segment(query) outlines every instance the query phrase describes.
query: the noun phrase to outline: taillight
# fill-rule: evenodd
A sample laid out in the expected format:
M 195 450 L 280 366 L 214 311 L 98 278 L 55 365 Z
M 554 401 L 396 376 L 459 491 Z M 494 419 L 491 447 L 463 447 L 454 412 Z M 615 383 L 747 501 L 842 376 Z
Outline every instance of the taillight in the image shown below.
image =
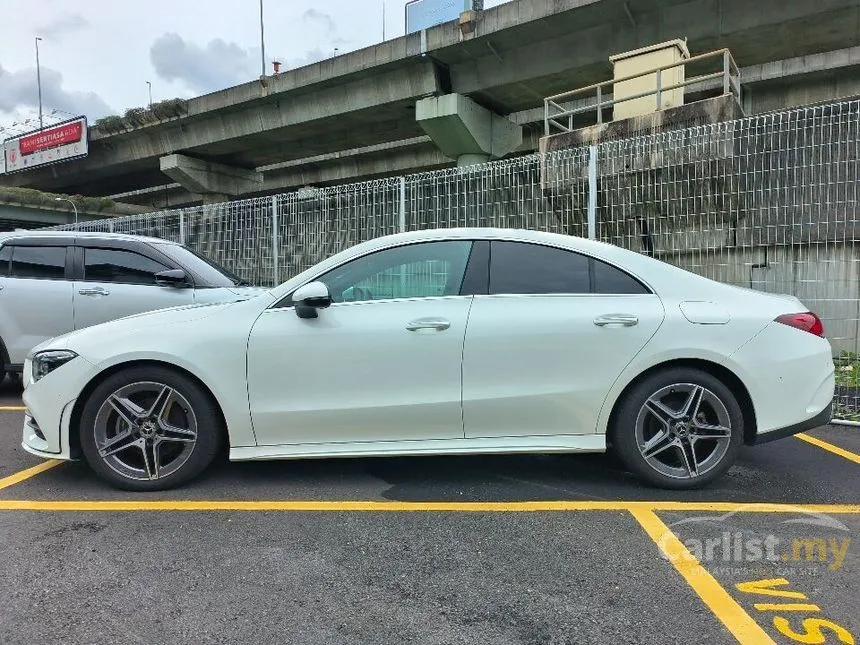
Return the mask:
M 817 315 L 811 312 L 804 312 L 800 313 L 784 314 L 777 317 L 775 321 L 810 333 L 823 338 L 825 334 L 823 323 Z

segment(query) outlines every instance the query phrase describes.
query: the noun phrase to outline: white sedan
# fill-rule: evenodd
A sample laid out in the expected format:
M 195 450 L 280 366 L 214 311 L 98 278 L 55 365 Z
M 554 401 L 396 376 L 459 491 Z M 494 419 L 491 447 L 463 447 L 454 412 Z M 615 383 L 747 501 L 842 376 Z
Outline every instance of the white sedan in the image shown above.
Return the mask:
M 130 317 L 66 334 L 40 345 L 26 359 L 24 449 L 54 460 L 84 458 L 95 472 L 117 487 L 142 491 L 176 487 L 201 473 L 224 446 L 233 460 L 447 454 L 615 452 L 629 469 L 654 486 L 681 489 L 703 486 L 727 471 L 743 446 L 783 437 L 830 421 L 835 369 L 821 321 L 794 297 L 767 294 L 714 282 L 644 255 L 581 238 L 523 230 L 453 229 L 414 232 L 374 239 L 343 251 L 271 290 L 240 302 L 174 308 Z

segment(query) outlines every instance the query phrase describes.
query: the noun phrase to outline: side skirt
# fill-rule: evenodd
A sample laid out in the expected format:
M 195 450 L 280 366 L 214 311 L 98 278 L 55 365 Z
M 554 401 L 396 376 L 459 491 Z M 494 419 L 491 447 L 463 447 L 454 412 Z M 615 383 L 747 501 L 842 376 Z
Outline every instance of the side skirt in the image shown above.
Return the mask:
M 233 461 L 275 459 L 296 459 L 326 457 L 413 456 L 420 455 L 520 454 L 525 453 L 575 453 L 606 452 L 605 435 L 592 434 L 588 435 L 568 435 L 429 440 L 422 441 L 348 442 L 265 446 L 231 447 L 229 458 Z

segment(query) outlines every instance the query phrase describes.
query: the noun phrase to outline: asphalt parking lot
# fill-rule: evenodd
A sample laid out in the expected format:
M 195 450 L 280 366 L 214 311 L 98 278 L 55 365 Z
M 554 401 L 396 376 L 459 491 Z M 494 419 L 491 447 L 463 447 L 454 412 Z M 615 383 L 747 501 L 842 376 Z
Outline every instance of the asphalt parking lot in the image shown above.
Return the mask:
M 4 643 L 536 643 L 853 643 L 860 632 L 860 429 L 831 426 L 756 448 L 746 448 L 739 463 L 716 485 L 698 492 L 672 493 L 643 487 L 609 456 L 532 456 L 335 460 L 223 464 L 182 490 L 134 495 L 108 488 L 79 463 L 55 465 L 31 457 L 20 448 L 20 393 L 8 380 L 0 391 L 0 565 L 0 641 Z

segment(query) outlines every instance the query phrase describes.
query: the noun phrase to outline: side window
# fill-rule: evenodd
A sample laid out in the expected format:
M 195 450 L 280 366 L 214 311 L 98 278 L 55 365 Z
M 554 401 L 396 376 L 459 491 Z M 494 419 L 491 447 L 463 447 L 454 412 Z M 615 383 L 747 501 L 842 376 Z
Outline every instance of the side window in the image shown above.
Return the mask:
M 489 293 L 494 294 L 539 294 L 562 293 L 590 293 L 588 257 L 564 250 L 535 244 L 513 242 L 493 242 L 491 246 L 490 265 L 490 284 Z
M 594 292 L 601 294 L 614 294 L 618 295 L 639 294 L 647 294 L 651 291 L 643 285 L 639 280 L 619 269 L 596 259 L 592 259 L 594 276 Z
M 472 244 L 470 241 L 446 241 L 414 244 L 381 251 L 352 261 L 333 270 L 318 279 L 329 287 L 333 302 L 346 302 L 453 295 L 459 294 Z
M 52 279 L 61 280 L 65 278 L 66 246 L 12 246 L 9 276 L 19 278 Z
M 117 249 L 84 248 L 84 280 L 88 281 L 109 282 L 130 284 L 155 285 L 155 274 L 168 269 L 168 267 L 135 252 Z
M 603 262 L 575 252 L 536 244 L 513 242 L 493 242 L 491 247 L 490 268 L 490 294 L 551 294 L 555 293 L 576 294 L 644 294 L 649 292 L 640 282 L 622 271 Z
M 12 247 L 7 245 L 0 248 L 0 277 L 5 277 L 9 275 L 12 252 Z

